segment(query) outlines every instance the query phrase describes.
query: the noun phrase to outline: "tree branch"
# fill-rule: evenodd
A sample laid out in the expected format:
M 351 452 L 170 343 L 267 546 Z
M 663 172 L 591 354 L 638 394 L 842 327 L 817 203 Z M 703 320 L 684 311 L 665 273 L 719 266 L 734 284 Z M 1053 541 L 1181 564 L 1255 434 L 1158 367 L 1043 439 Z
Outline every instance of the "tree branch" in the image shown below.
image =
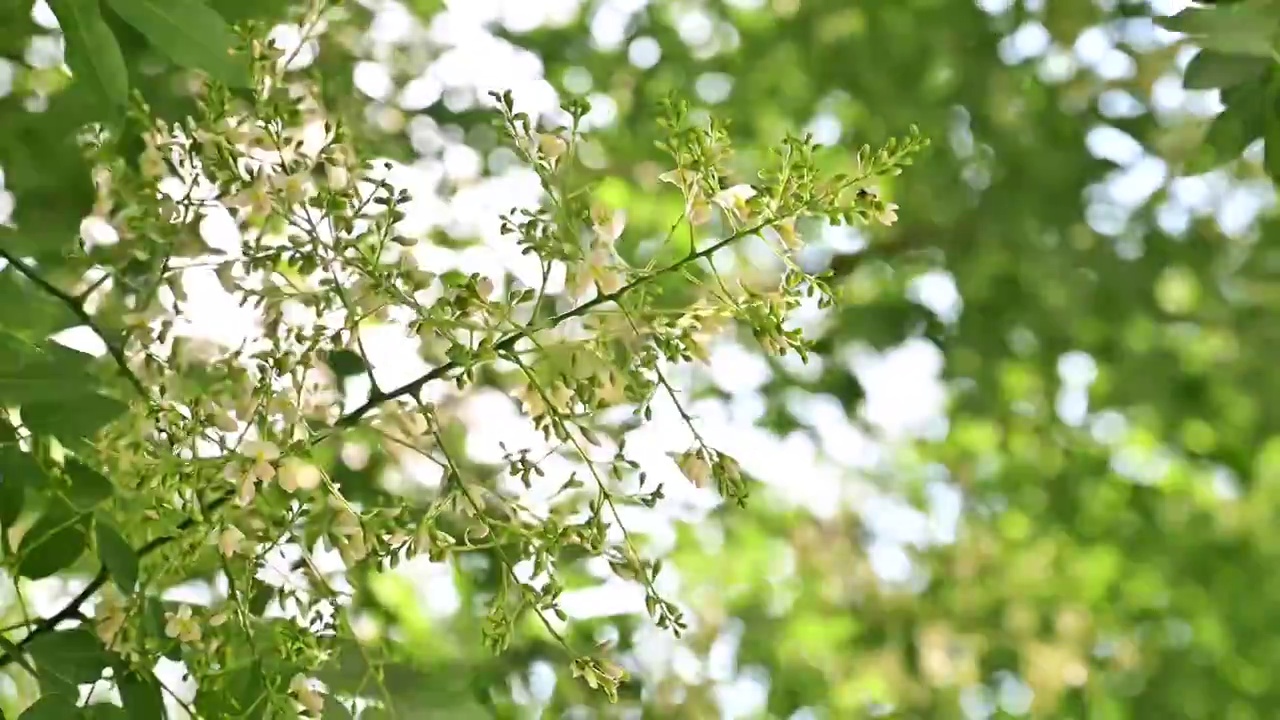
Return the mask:
M 43 277 L 31 266 L 0 246 L 0 256 L 19 273 L 27 278 L 47 294 L 56 299 L 68 308 L 76 318 L 89 327 L 101 338 L 109 353 L 122 375 L 139 395 L 145 399 L 150 400 L 150 395 L 141 380 L 130 367 L 122 349 L 110 340 L 77 298 L 59 289 Z
M 638 287 L 699 260 L 704 259 L 742 238 L 753 235 L 780 220 L 773 218 L 736 232 L 663 268 L 640 275 L 614 292 L 599 295 L 550 319 L 539 327 L 556 327 L 568 320 L 582 316 L 594 308 L 614 301 Z M 389 391 L 374 393 L 364 404 L 339 418 L 333 427 L 338 429 L 352 426 L 383 402 L 413 394 L 431 381 L 444 378 L 461 366 L 455 361 L 450 361 L 435 368 L 412 381 Z M 103 565 L 87 586 L 55 614 L 39 622 L 35 628 L 16 645 L 23 648 L 40 636 L 54 630 L 58 624 L 81 616 L 80 607 L 108 581 L 110 572 Z M 0 248 L 0 255 L 44 290 L 66 304 L 77 316 L 101 335 L 92 320 L 76 300 L 50 284 L 31 268 Z M 176 526 L 174 533 L 153 539 L 136 550 L 140 559 L 175 541 L 187 530 L 199 524 L 196 518 L 188 517 Z M 500 352 L 512 350 L 520 339 L 527 336 L 531 327 L 507 334 L 494 344 L 494 350 Z M 123 354 L 116 350 L 111 354 L 142 395 L 148 397 L 141 383 L 124 362 Z M 214 498 L 205 508 L 206 514 L 215 511 L 231 499 L 232 493 L 228 491 Z M 0 669 L 17 660 L 13 655 L 0 656 Z M 328 435 L 323 433 L 312 438 L 312 445 L 321 441 Z
M 781 219 L 773 218 L 736 232 L 663 268 L 639 276 L 613 292 L 599 295 L 552 318 L 537 328 L 525 328 L 508 334 L 496 342 L 493 347 L 495 352 L 511 351 L 518 341 L 526 336 L 533 330 L 556 327 L 568 320 L 582 316 L 594 308 L 616 300 L 635 289 L 659 277 L 678 270 L 689 264 L 708 257 L 742 238 L 758 233 L 765 228 L 777 223 Z M 338 419 L 334 426 L 341 428 L 350 427 L 383 402 L 415 394 L 428 383 L 446 377 L 461 366 L 457 361 L 450 361 L 435 368 L 412 381 L 386 392 L 373 393 L 365 403 Z
M 31 632 L 16 644 L 19 649 L 26 647 L 38 637 L 54 630 L 62 622 L 82 617 L 80 607 L 109 580 L 109 572 L 104 564 L 85 588 L 53 615 L 39 622 Z M 179 539 L 183 533 L 201 522 L 193 517 L 188 517 L 175 527 L 174 533 L 156 538 L 138 548 L 136 552 L 140 559 Z M 205 508 L 206 513 L 214 512 L 231 499 L 231 492 L 226 492 L 212 499 Z M 0 669 L 17 660 L 12 654 L 6 654 L 0 658 Z

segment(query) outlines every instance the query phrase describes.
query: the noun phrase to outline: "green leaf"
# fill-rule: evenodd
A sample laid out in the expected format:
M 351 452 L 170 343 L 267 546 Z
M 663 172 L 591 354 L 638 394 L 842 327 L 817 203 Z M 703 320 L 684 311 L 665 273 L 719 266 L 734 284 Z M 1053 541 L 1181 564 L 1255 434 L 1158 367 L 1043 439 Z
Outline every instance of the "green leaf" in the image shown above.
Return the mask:
M 236 88 L 249 85 L 248 67 L 243 54 L 231 54 L 238 44 L 236 35 L 223 19 L 213 10 L 198 0 L 107 0 L 108 5 L 127 22 L 145 36 L 158 49 L 179 65 L 204 71 L 213 78 Z
M 1248 145 L 1263 135 L 1266 121 L 1264 117 L 1262 99 L 1266 89 L 1264 83 L 1260 79 L 1242 84 L 1223 92 L 1222 98 L 1226 108 L 1211 123 L 1203 139 L 1200 155 L 1189 164 L 1188 171 L 1193 172 L 1204 172 L 1216 166 L 1237 159 Z
M 55 498 L 43 514 L 22 538 L 18 551 L 17 571 L 20 576 L 35 579 L 43 578 L 58 572 L 74 564 L 83 553 L 87 542 L 83 521 L 66 502 Z
M 104 669 L 111 664 L 112 657 L 95 634 L 82 628 L 40 635 L 28 645 L 27 649 L 43 679 L 44 673 L 50 673 L 65 682 L 75 684 L 91 683 L 99 679 Z
M 68 498 L 73 506 L 80 511 L 92 510 L 95 506 L 111 497 L 114 491 L 114 487 L 110 480 L 95 470 L 72 458 L 66 463 L 65 471 L 70 483 Z
M 320 720 L 351 720 L 353 716 L 348 708 L 336 699 L 331 698 L 326 701 Z
M 22 405 L 30 403 L 63 400 L 96 390 L 97 382 L 88 372 L 93 357 L 49 342 L 34 344 L 7 332 L 0 334 L 0 403 Z
M 274 587 L 264 583 L 259 585 L 254 591 L 250 597 L 249 604 L 249 612 L 256 616 L 261 616 L 277 591 Z
M 98 96 L 110 106 L 123 107 L 128 101 L 128 74 L 120 48 L 113 34 L 103 19 L 98 0 L 50 0 L 49 4 L 57 18 L 64 34 L 66 45 L 66 61 L 77 81 L 91 85 Z
M 1168 30 L 1186 34 L 1204 49 L 1269 58 L 1273 57 L 1280 28 L 1280 16 L 1258 3 L 1241 3 L 1223 6 L 1186 8 L 1175 16 L 1155 19 L 1158 24 Z
M 117 681 L 123 705 L 128 711 L 128 717 L 132 720 L 164 720 L 165 714 L 162 692 L 159 682 L 151 673 L 140 673 L 132 670 L 121 673 Z
M 220 683 L 196 695 L 196 707 L 203 715 L 211 717 L 264 717 L 267 705 L 266 695 L 269 691 L 269 679 L 260 663 L 253 660 L 244 665 L 230 670 L 220 677 Z
M 114 583 L 126 594 L 132 593 L 137 585 L 139 573 L 139 558 L 134 549 L 116 528 L 106 520 L 99 518 L 95 523 L 95 535 L 98 555 Z
M 327 362 L 337 376 L 345 377 L 366 373 L 367 367 L 360 355 L 349 350 L 341 349 L 328 354 Z
M 19 720 L 62 720 L 79 716 L 79 710 L 73 698 L 60 694 L 47 694 L 42 696 L 19 716 Z
M 104 702 L 99 702 L 81 709 L 81 717 L 87 720 L 130 720 L 135 717 L 132 713 L 132 708 L 127 711 L 115 705 Z
M 1273 72 L 1265 103 L 1264 166 L 1269 177 L 1276 182 L 1280 182 L 1280 72 Z
M 27 487 L 31 487 L 44 478 L 44 473 L 32 455 L 13 445 L 0 446 L 0 526 L 10 527 L 24 508 Z
M 128 405 L 98 392 L 70 397 L 57 402 L 45 402 L 29 403 L 23 407 L 23 421 L 34 433 L 55 437 L 74 447 L 74 441 L 91 441 L 101 429 L 109 424 L 128 409 Z
M 35 669 L 30 664 L 24 651 L 2 634 L 0 634 L 0 650 L 3 650 L 6 655 L 14 660 L 21 667 L 34 676 L 37 676 Z
M 30 340 L 41 340 L 52 334 L 81 323 L 65 305 L 39 290 L 31 282 L 10 267 L 0 272 L 0 327 Z
M 1190 62 L 1185 70 L 1184 86 L 1189 89 L 1229 88 L 1257 77 L 1273 62 L 1263 58 L 1217 52 L 1209 50 L 1201 50 Z

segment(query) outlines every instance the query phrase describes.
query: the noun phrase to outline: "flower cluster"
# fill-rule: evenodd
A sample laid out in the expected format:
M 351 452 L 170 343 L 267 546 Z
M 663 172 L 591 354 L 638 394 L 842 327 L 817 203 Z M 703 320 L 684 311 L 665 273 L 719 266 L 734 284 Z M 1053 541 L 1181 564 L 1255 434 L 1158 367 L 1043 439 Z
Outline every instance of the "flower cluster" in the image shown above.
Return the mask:
M 864 147 L 850 175 L 821 173 L 811 138 L 786 138 L 751 182 L 731 182 L 732 146 L 722 124 L 692 122 L 687 104 L 668 102 L 661 120 L 669 170 L 660 177 L 683 197 L 683 212 L 658 227 L 605 204 L 582 175 L 580 121 L 589 109 L 581 100 L 569 104 L 570 127 L 546 128 L 516 109 L 509 93 L 493 96 L 511 145 L 540 181 L 542 205 L 514 210 L 501 220 L 507 240 L 538 262 L 540 281 L 527 283 L 442 266 L 427 234 L 413 231 L 414 194 L 393 182 L 395 164 L 361 162 L 350 132 L 327 116 L 313 84 L 282 82 L 272 54 L 261 54 L 257 95 L 252 101 L 208 88 L 199 116 L 177 125 L 156 124 L 144 135 L 140 157 L 116 163 L 100 188 L 102 213 L 83 227 L 84 240 L 110 257 L 165 255 L 152 284 L 120 283 L 100 288 L 98 301 L 129 309 L 127 338 L 141 359 L 131 368 L 148 398 L 133 441 L 110 448 L 110 458 L 139 479 L 131 490 L 158 528 L 139 529 L 137 537 L 170 536 L 147 563 L 148 589 L 186 580 L 180 568 L 198 566 L 227 588 L 204 608 L 148 597 L 165 638 L 179 645 L 193 676 L 217 685 L 242 664 L 229 642 L 247 637 L 287 669 L 289 706 L 314 716 L 324 711 L 325 697 L 311 679 L 336 637 L 352 638 L 351 590 L 312 556 L 317 548 L 337 555 L 346 571 L 366 578 L 420 553 L 440 562 L 481 550 L 501 564 L 500 581 L 487 610 L 484 640 L 497 651 L 507 647 L 519 619 L 530 613 L 564 643 L 575 675 L 615 699 L 627 672 L 603 653 L 582 654 L 552 626 L 568 617 L 559 603 L 566 552 L 605 559 L 616 575 L 641 587 L 655 623 L 678 633 L 686 626 L 680 610 L 654 585 L 663 563 L 644 556 L 623 523 L 622 505 L 656 506 L 665 491 L 626 450 L 627 429 L 652 420 L 655 399 L 671 400 L 697 442 L 676 463 L 690 482 L 733 503 L 746 503 L 751 485 L 734 458 L 707 445 L 669 375 L 673 367 L 705 358 L 716 336 L 744 329 L 769 353 L 806 352 L 808 345 L 790 316 L 808 295 L 834 301 L 825 280 L 798 267 L 802 222 L 894 223 L 898 207 L 874 192 L 877 179 L 897 173 L 924 143 L 916 134 L 875 153 Z M 254 316 L 258 335 L 233 342 L 191 341 L 180 335 L 185 285 L 170 267 L 205 260 L 209 249 L 186 244 L 191 224 L 228 222 L 239 247 L 214 257 L 210 278 Z M 547 441 L 545 447 L 507 448 L 505 475 L 468 457 L 462 406 L 476 385 L 503 390 Z M 397 327 L 427 369 L 412 381 L 386 387 L 366 346 L 371 327 Z M 749 288 L 719 274 L 715 260 L 750 242 L 766 242 L 783 258 L 777 277 Z M 104 640 L 141 623 L 110 598 L 100 605 L 95 627 Z M 645 255 L 643 240 L 670 240 L 677 226 L 689 230 L 688 252 Z M 510 489 L 555 483 L 548 510 L 533 511 Z M 287 546 L 296 560 L 279 582 L 266 583 L 267 557 Z M 268 601 L 289 609 L 308 633 L 274 624 L 263 613 Z M 550 472 L 538 460 L 554 454 L 567 460 L 569 470 Z M 425 465 L 438 472 L 431 483 L 409 477 Z M 138 288 L 176 299 L 156 304 Z M 536 584 L 516 569 L 531 566 Z

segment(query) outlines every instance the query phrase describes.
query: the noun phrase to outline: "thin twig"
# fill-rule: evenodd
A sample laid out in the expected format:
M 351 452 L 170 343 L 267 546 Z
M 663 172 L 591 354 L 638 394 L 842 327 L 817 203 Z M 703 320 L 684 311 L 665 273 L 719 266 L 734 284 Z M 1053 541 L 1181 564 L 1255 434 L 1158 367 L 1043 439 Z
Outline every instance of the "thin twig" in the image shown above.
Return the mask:
M 704 259 L 742 238 L 757 233 L 778 221 L 773 218 L 739 231 L 697 252 L 691 254 L 663 268 L 641 275 L 613 292 L 599 295 L 554 317 L 539 327 L 527 328 L 509 333 L 494 344 L 492 349 L 497 353 L 512 350 L 516 344 L 534 330 L 549 327 L 557 327 L 566 321 L 584 315 L 595 307 L 614 301 L 638 287 L 668 273 L 676 271 L 691 263 Z M 340 418 L 336 423 L 336 427 L 350 427 L 383 402 L 415 394 L 428 383 L 445 377 L 461 367 L 457 361 L 449 361 L 433 369 L 414 380 L 389 391 L 374 394 L 363 404 Z

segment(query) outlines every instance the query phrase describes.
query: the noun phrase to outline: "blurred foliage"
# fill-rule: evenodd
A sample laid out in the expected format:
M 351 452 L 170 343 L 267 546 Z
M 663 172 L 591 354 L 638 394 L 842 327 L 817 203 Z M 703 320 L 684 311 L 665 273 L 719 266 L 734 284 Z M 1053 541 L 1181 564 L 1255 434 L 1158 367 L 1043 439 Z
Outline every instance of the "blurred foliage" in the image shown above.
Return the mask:
M 946 434 L 893 443 L 894 457 L 875 475 L 879 490 L 916 502 L 937 485 L 957 489 L 963 503 L 955 541 L 909 548 L 915 581 L 892 584 L 874 573 L 866 509 L 850 499 L 820 516 L 795 508 L 785 484 L 766 484 L 748 505 L 683 528 L 668 560 L 694 627 L 679 643 L 659 639 L 644 617 L 612 616 L 572 626 L 585 643 L 616 636 L 619 653 L 659 646 L 658 660 L 628 661 L 635 677 L 614 707 L 561 672 L 550 695 L 532 692 L 557 660 L 549 639 L 527 632 L 496 657 L 478 643 L 482 619 L 470 611 L 500 580 L 486 562 L 458 562 L 459 611 L 430 616 L 412 591 L 382 576 L 358 579 L 368 603 L 400 628 L 392 663 L 373 673 L 363 647 L 339 647 L 325 682 L 338 691 L 377 685 L 402 718 L 540 717 L 718 717 L 744 684 L 763 687 L 765 703 L 747 718 L 976 717 L 1262 719 L 1280 707 L 1280 645 L 1267 628 L 1280 607 L 1280 581 L 1268 580 L 1280 552 L 1275 526 L 1280 493 L 1280 381 L 1280 249 L 1271 181 L 1280 133 L 1275 1 L 1219 3 L 1228 20 L 1165 22 L 1209 49 L 1196 53 L 1156 26 L 1145 1 L 1039 2 L 780 0 L 628 3 L 586 2 L 560 26 L 498 33 L 539 56 L 548 79 L 564 92 L 583 93 L 612 117 L 593 136 L 614 175 L 598 194 L 627 212 L 636 236 L 662 234 L 681 199 L 659 185 L 653 107 L 674 90 L 730 122 L 743 167 L 788 129 L 809 126 L 840 149 L 825 158 L 832 171 L 850 168 L 857 145 L 880 143 L 912 122 L 936 142 L 923 166 L 881 190 L 912 211 L 892 228 L 876 228 L 873 248 L 816 241 L 804 261 L 834 269 L 846 301 L 821 322 L 817 372 L 772 362 L 763 422 L 778 435 L 822 436 L 788 400 L 797 394 L 833 399 L 859 424 L 868 390 L 842 359 L 848 351 L 922 338 L 942 352 L 948 401 Z M 54 278 L 75 279 L 95 260 L 76 248 L 77 225 L 94 200 L 86 163 L 69 139 L 92 105 L 53 68 L 23 60 L 28 39 L 57 33 L 28 21 L 30 1 L 0 6 L 0 46 L 14 85 L 0 100 L 0 168 L 17 202 L 13 228 L 0 229 L 0 248 L 38 259 Z M 351 12 L 348 26 L 330 28 L 320 55 L 333 104 L 345 103 L 360 141 L 400 159 L 414 158 L 419 117 L 457 131 L 482 150 L 493 147 L 488 118 L 463 102 L 400 109 L 359 96 L 351 79 L 354 62 L 383 61 L 401 87 L 425 72 L 444 50 L 410 33 L 388 52 L 360 38 L 378 13 Z M 33 342 L 79 322 L 12 272 L 0 273 L 0 322 Z M 143 73 L 144 39 L 118 32 L 135 87 L 158 112 L 181 114 L 191 104 L 174 68 L 162 62 Z M 355 470 L 332 457 L 336 484 L 372 506 L 381 457 Z M 950 318 L 918 300 L 919 281 L 941 273 L 953 283 L 963 308 Z M 283 14 L 283 2 L 210 2 L 230 21 Z M 428 22 L 442 11 L 437 2 L 409 2 L 381 13 Z M 17 501 L 6 494 L 16 467 L 0 455 L 0 523 Z M 231 717 L 217 697 L 195 703 L 211 717 Z M 1227 111 L 1212 118 L 1217 87 Z

